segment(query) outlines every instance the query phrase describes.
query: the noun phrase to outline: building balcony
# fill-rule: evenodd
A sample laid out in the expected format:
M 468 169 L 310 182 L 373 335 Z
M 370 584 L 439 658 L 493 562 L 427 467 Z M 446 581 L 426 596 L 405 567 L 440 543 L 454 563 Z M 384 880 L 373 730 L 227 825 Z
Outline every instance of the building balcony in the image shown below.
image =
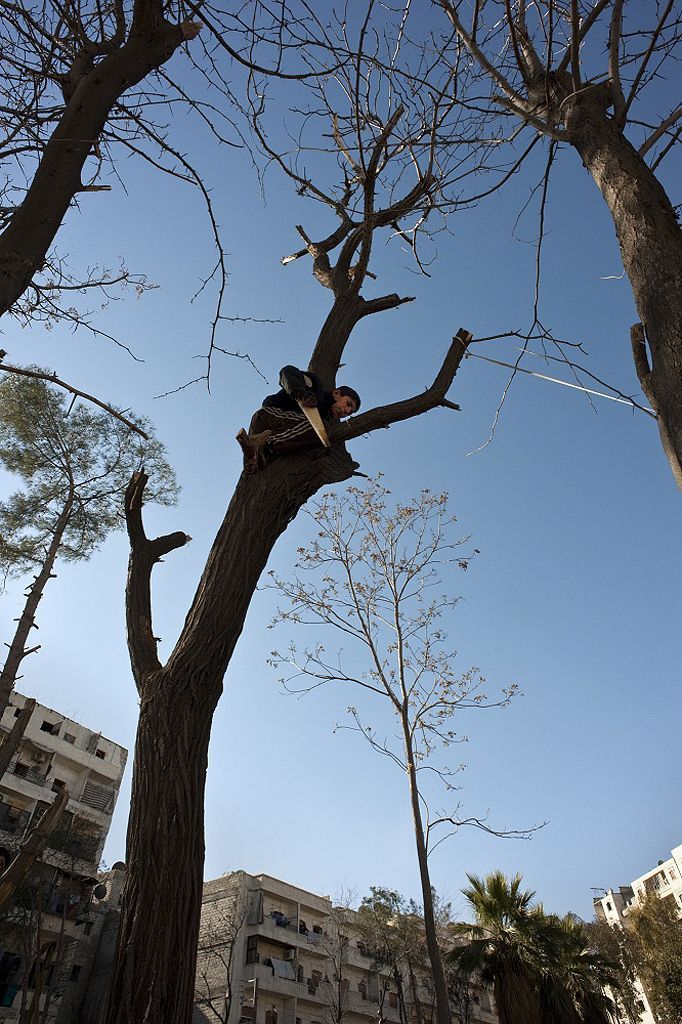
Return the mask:
M 297 996 L 301 997 L 307 994 L 307 983 L 281 977 L 275 974 L 274 969 L 261 963 L 245 964 L 242 973 L 242 980 L 247 981 L 255 979 L 258 983 L 258 991 L 274 993 L 289 997 Z
M 348 991 L 344 997 L 343 1007 L 347 1012 L 371 1017 L 375 1021 L 379 1014 L 379 1003 L 377 998 L 369 994 L 365 998 L 359 991 Z M 400 1021 L 400 1011 L 398 1006 L 391 1006 L 387 995 L 384 1000 L 381 1016 L 385 1021 Z
M 348 965 L 357 967 L 364 970 L 369 970 L 374 962 L 371 956 L 363 954 L 357 947 L 349 945 L 345 953 L 345 961 Z
M 26 764 L 25 760 L 15 757 L 10 763 L 7 769 L 7 776 L 11 777 L 6 779 L 6 783 L 13 786 L 18 778 L 41 788 L 46 785 L 46 768 L 41 769 L 35 766 Z
M 68 857 L 89 862 L 97 861 L 100 846 L 103 841 L 103 836 L 79 836 L 72 831 L 59 829 L 50 834 L 47 840 L 47 847 L 53 852 L 63 854 Z
M 327 951 L 324 942 L 325 936 L 312 931 L 303 934 L 294 921 L 285 924 L 277 923 L 277 919 L 268 916 L 252 928 L 261 936 L 284 946 L 304 949 L 308 952 L 324 957 Z M 286 921 L 286 918 L 280 918 L 279 921 Z

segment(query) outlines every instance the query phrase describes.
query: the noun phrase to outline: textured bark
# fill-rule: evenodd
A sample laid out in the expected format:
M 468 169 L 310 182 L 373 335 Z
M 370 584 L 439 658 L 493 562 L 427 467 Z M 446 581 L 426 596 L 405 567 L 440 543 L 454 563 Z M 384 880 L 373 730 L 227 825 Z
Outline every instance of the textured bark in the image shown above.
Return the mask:
M 650 368 L 647 376 L 640 361 L 637 367 L 642 387 L 657 414 L 662 441 L 678 486 L 682 489 L 682 238 L 673 207 L 658 179 L 613 121 L 606 116 L 604 106 L 588 92 L 568 102 L 565 122 L 568 136 L 604 197 L 613 218 L 625 269 L 631 284 L 638 312 L 646 334 L 650 355 Z
M 4 314 L 23 293 L 42 266 L 49 248 L 75 195 L 82 189 L 81 172 L 88 156 L 99 137 L 116 103 L 125 92 L 167 61 L 183 40 L 182 27 L 162 20 L 155 22 L 149 21 L 133 26 L 129 39 L 121 48 L 106 56 L 80 77 L 68 101 L 63 114 L 45 149 L 34 178 L 23 201 L 0 237 L 0 315 Z
M 129 622 L 131 649 L 141 700 L 128 837 L 126 890 L 105 1024 L 188 1024 L 192 1015 L 204 854 L 204 793 L 211 720 L 222 689 L 223 676 L 241 631 L 252 596 L 274 544 L 304 504 L 320 487 L 349 478 L 355 466 L 344 449 L 337 446 L 313 459 L 310 452 L 275 460 L 257 476 L 242 475 L 218 533 L 179 642 L 165 667 L 152 668 L 133 643 L 136 632 L 148 633 L 145 609 L 149 567 L 137 576 L 135 544 L 131 556 L 131 575 L 138 578 L 129 589 Z M 135 623 L 133 615 L 142 615 L 142 623 Z
M 309 369 L 320 376 L 330 387 L 335 385 L 335 376 L 347 340 L 353 328 L 362 317 L 362 309 L 364 302 L 361 296 L 351 295 L 342 300 L 334 302 L 322 328 L 310 360 Z

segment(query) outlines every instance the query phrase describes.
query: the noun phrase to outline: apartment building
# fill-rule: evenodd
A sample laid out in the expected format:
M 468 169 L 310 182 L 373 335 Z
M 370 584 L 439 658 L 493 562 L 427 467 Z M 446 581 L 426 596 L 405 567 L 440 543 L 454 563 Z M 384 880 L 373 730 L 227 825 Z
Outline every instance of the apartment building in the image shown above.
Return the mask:
M 65 991 L 60 1004 L 56 1024 L 99 1024 L 103 1018 L 107 992 L 113 964 L 120 921 L 122 893 L 125 880 L 125 863 L 117 861 L 110 870 L 98 874 L 98 884 L 94 888 L 90 904 L 72 960 L 71 980 Z
M 596 920 L 606 922 L 612 927 L 627 927 L 628 914 L 648 896 L 655 893 L 660 899 L 672 900 L 679 916 L 682 916 L 682 845 L 673 848 L 670 859 L 659 861 L 656 866 L 632 881 L 629 885 L 621 886 L 617 889 L 608 889 L 593 899 Z M 656 1024 L 644 989 L 638 981 L 637 987 L 641 1003 L 641 1024 Z
M 72 962 L 77 943 L 88 923 L 87 916 L 97 878 L 97 870 L 115 806 L 127 757 L 125 748 L 48 707 L 36 703 L 18 751 L 0 781 L 0 862 L 10 863 L 25 836 L 64 787 L 70 795 L 57 829 L 51 834 L 24 893 L 3 916 L 0 932 L 0 1020 L 18 1020 L 24 999 L 29 1006 L 37 998 L 49 1021 L 56 1020 L 62 995 L 78 975 L 78 966 Z M 7 735 L 26 698 L 15 691 L 0 723 L 0 732 Z
M 402 1021 L 399 988 L 391 970 L 380 970 L 354 929 L 354 912 L 334 906 L 328 896 L 320 896 L 265 874 L 251 875 L 240 870 L 205 884 L 198 958 L 194 1024 L 339 1024 L 366 1024 L 377 1021 L 398 1024 Z M 430 979 L 422 969 L 417 976 L 402 982 L 403 1002 L 410 1024 L 431 1024 L 435 1018 L 433 988 Z M 497 1020 L 488 990 L 470 991 L 469 1020 L 473 1024 L 493 1024 Z M 453 1006 L 453 1021 L 459 1019 L 458 1007 Z

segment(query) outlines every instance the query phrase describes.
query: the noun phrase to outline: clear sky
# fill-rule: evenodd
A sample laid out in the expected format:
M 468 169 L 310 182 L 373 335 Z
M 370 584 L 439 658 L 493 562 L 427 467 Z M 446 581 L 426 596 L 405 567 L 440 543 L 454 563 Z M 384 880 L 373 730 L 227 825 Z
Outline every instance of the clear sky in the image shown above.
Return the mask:
M 529 377 L 517 378 L 502 412 L 494 441 L 483 449 L 508 372 L 473 357 L 464 363 L 449 396 L 463 411 L 439 410 L 349 445 L 364 473 L 381 472 L 398 498 L 426 487 L 450 491 L 452 511 L 482 554 L 456 583 L 463 600 L 447 625 L 463 667 L 478 664 L 492 687 L 516 681 L 524 693 L 511 708 L 466 720 L 464 808 L 514 828 L 548 822 L 529 842 L 514 842 L 464 830 L 433 854 L 436 887 L 456 902 L 467 872 L 520 871 L 550 910 L 591 916 L 591 887 L 627 884 L 681 842 L 679 783 L 681 501 L 650 418 L 619 405 Z M 178 122 L 174 130 L 211 187 L 229 256 L 227 314 L 282 320 L 274 324 L 224 324 L 219 343 L 249 355 L 268 380 L 267 386 L 246 361 L 219 356 L 209 392 L 201 385 L 155 400 L 198 374 L 208 343 L 209 295 L 190 301 L 212 263 L 209 230 L 196 192 L 125 159 L 109 193 L 86 194 L 69 214 L 57 246 L 82 265 L 126 263 L 160 285 L 139 300 L 131 293 L 97 313 L 96 325 L 125 341 L 144 362 L 85 332 L 24 330 L 4 319 L 2 344 L 13 362 L 47 364 L 73 383 L 154 419 L 184 490 L 175 510 L 145 510 L 150 534 L 182 528 L 195 539 L 154 571 L 154 608 L 162 657 L 170 653 L 241 466 L 235 437 L 287 362 L 304 366 L 330 303 L 303 260 L 282 268 L 280 259 L 301 245 L 294 225 L 333 227 L 273 169 L 267 174 L 264 199 L 247 152 L 215 148 L 207 138 Z M 351 699 L 341 691 L 297 701 L 281 693 L 266 656 L 289 640 L 286 630 L 268 631 L 275 598 L 266 589 L 255 594 L 214 720 L 207 791 L 206 878 L 237 868 L 267 872 L 323 894 L 384 884 L 418 898 L 418 879 L 403 779 L 348 733 L 331 733 Z M 365 408 L 410 395 L 431 382 L 451 337 L 463 325 L 479 337 L 528 326 L 532 318 L 537 203 L 514 225 L 544 165 L 537 160 L 502 193 L 451 221 L 452 235 L 441 235 L 430 279 L 418 276 L 401 244 L 381 245 L 366 295 L 395 291 L 416 296 L 417 302 L 362 322 L 351 338 L 342 379 L 360 390 Z M 133 750 L 137 704 L 125 643 L 123 597 L 128 543 L 120 532 L 88 564 L 61 566 L 39 609 L 41 651 L 25 662 L 21 690 Z M 592 372 L 630 394 L 640 393 L 630 357 L 629 327 L 637 319 L 608 211 L 574 152 L 559 152 L 550 187 L 542 287 L 542 317 L 558 336 L 584 341 Z M 278 544 L 270 564 L 285 576 L 311 529 L 301 514 Z M 130 766 L 105 852 L 108 864 L 124 858 Z M 10 586 L 1 599 L 3 640 L 9 636 L 20 605 L 20 587 Z M 510 362 L 516 357 L 515 340 L 488 343 L 476 351 Z M 669 186 L 681 169 L 673 156 L 660 174 Z M 558 377 L 557 366 L 536 360 L 524 364 Z

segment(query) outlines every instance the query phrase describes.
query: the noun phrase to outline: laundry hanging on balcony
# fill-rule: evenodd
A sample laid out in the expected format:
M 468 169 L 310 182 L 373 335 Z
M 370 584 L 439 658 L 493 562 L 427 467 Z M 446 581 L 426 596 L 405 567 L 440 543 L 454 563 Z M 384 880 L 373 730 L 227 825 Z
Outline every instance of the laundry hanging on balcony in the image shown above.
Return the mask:
M 270 958 L 273 968 L 274 974 L 279 977 L 293 981 L 297 981 L 295 968 L 291 962 L 285 961 L 272 957 Z

